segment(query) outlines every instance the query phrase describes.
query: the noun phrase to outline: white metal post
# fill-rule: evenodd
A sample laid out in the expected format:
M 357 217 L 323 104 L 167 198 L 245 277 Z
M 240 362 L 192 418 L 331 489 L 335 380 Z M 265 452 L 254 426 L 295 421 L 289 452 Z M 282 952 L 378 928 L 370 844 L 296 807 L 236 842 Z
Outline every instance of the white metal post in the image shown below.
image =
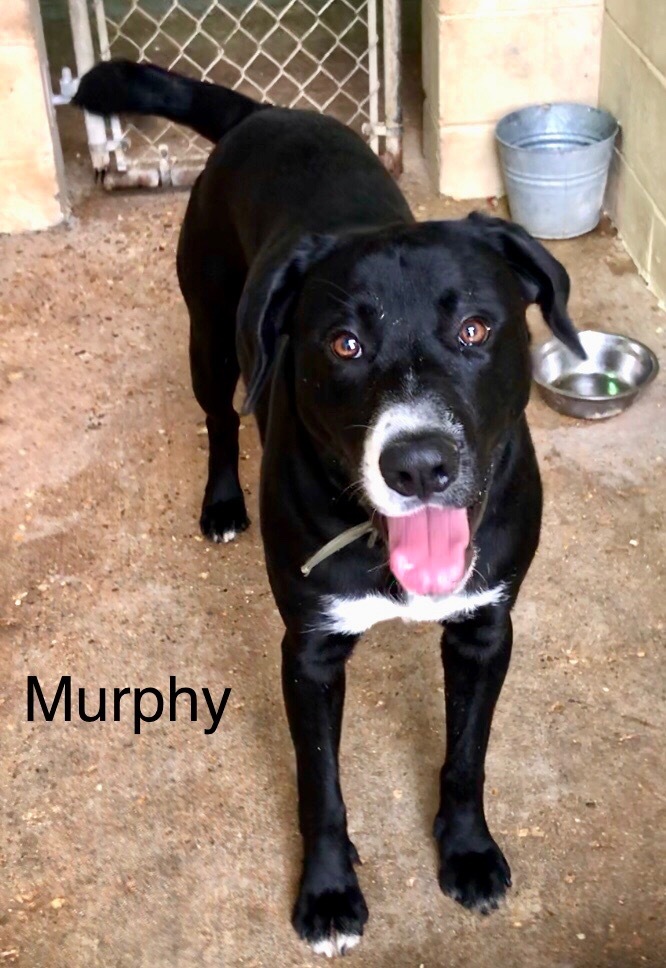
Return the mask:
M 368 126 L 370 147 L 376 154 L 379 150 L 378 124 L 379 120 L 379 86 L 378 53 L 379 41 L 377 25 L 377 5 L 376 0 L 368 0 L 367 6 L 368 28 L 368 67 L 369 95 L 368 110 L 369 122 Z
M 100 55 L 103 60 L 110 60 L 110 47 L 103 0 L 92 0 L 95 13 L 97 31 L 100 47 Z M 123 137 L 120 120 L 116 114 L 110 117 L 111 134 L 114 144 L 114 150 L 117 169 L 121 172 L 125 172 L 128 168 L 122 145 Z
M 68 0 L 69 9 L 77 71 L 79 78 L 95 64 L 95 54 L 87 4 L 87 0 Z M 107 146 L 107 133 L 105 119 L 85 112 L 85 121 L 89 148 L 94 170 L 104 170 L 109 166 L 110 158 Z
M 400 95 L 401 61 L 401 23 L 400 0 L 383 0 L 383 17 L 384 107 L 386 131 L 385 146 L 387 167 L 397 176 L 402 170 L 402 115 Z

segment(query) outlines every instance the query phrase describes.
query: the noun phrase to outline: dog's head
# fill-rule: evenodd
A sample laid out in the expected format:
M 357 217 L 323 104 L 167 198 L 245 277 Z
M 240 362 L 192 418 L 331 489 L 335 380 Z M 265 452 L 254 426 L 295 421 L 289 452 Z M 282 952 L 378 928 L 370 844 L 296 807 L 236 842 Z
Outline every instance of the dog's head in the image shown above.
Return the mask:
M 569 279 L 562 265 L 522 228 L 502 220 L 476 214 L 462 221 L 423 223 L 341 240 L 316 237 L 302 240 L 292 257 L 274 268 L 257 298 L 260 354 L 247 399 L 255 400 L 266 377 L 280 331 L 292 336 L 291 354 L 294 406 L 322 456 L 343 471 L 349 484 L 357 484 L 366 506 L 386 522 L 393 572 L 407 590 L 422 594 L 449 594 L 463 582 L 471 563 L 471 539 L 486 495 L 499 445 L 527 404 L 530 385 L 529 339 L 525 315 L 528 304 L 537 303 L 550 329 L 577 354 L 585 356 L 567 312 Z

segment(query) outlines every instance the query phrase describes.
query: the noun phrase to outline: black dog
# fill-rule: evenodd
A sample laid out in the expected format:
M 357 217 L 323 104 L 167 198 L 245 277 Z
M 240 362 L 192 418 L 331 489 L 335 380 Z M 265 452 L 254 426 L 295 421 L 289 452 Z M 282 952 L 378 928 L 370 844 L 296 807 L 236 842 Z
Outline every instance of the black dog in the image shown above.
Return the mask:
M 531 385 L 526 306 L 537 302 L 551 330 L 579 355 L 584 355 L 566 309 L 570 282 L 563 267 L 520 227 L 476 214 L 462 221 L 416 223 L 396 184 L 359 136 L 329 117 L 257 104 L 237 93 L 150 67 L 119 61 L 98 65 L 83 78 L 74 103 L 96 113 L 154 113 L 187 125 L 218 144 L 192 191 L 178 249 L 178 277 L 191 317 L 191 364 L 195 395 L 206 413 L 211 456 L 200 527 L 214 541 L 231 539 L 249 525 L 238 475 L 238 418 L 231 401 L 241 372 L 262 438 L 261 522 L 269 579 L 286 628 L 283 644 L 283 691 L 297 759 L 300 827 L 304 843 L 303 871 L 292 923 L 318 953 L 344 953 L 358 942 L 368 915 L 354 868 L 359 856 L 349 838 L 338 772 L 338 754 L 345 687 L 345 664 L 360 634 L 376 622 L 394 617 L 442 622 L 448 738 L 436 825 L 441 889 L 467 907 L 489 912 L 510 886 L 510 869 L 486 824 L 483 801 L 484 763 L 493 712 L 508 665 L 512 642 L 511 609 L 538 544 L 542 501 L 539 474 L 524 413 Z

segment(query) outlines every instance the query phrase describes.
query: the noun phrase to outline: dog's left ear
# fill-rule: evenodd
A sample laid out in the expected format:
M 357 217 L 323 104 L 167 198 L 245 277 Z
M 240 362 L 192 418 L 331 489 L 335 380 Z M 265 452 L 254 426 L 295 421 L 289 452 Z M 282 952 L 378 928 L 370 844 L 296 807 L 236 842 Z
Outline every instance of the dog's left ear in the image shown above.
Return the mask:
M 281 241 L 267 248 L 254 262 L 247 278 L 237 311 L 237 328 L 240 333 L 254 330 L 256 341 L 256 358 L 253 372 L 248 384 L 246 397 L 242 410 L 243 414 L 252 413 L 268 377 L 273 363 L 279 338 L 286 333 L 289 311 L 297 296 L 303 275 L 315 264 L 333 251 L 340 240 L 336 237 L 309 233 L 290 245 Z
M 569 349 L 582 359 L 587 358 L 577 332 L 568 314 L 567 306 L 570 290 L 569 277 L 564 267 L 535 239 L 524 229 L 515 223 L 476 212 L 468 215 L 468 220 L 478 228 L 484 240 L 490 243 L 504 258 L 518 276 L 527 302 L 539 305 L 544 319 L 551 330 Z

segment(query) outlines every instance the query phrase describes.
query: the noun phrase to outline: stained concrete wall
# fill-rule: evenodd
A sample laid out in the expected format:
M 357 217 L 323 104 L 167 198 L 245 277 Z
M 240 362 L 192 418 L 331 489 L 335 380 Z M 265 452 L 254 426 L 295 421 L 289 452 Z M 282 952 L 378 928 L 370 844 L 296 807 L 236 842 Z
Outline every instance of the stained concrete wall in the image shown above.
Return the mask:
M 48 94 L 50 87 L 46 75 L 46 57 L 37 0 L 0 0 L 0 232 L 14 232 L 46 228 L 60 222 L 65 214 L 65 198 L 62 166 L 53 113 Z
M 614 158 L 606 201 L 608 211 L 619 230 L 627 249 L 651 287 L 661 299 L 666 299 L 666 0 L 606 0 L 602 40 L 600 103 L 617 117 L 622 127 Z
M 494 125 L 507 111 L 533 103 L 567 99 L 597 105 L 598 93 L 603 0 L 424 0 L 422 18 L 423 29 L 424 125 L 424 152 L 434 188 L 458 199 L 504 194 L 494 143 Z

